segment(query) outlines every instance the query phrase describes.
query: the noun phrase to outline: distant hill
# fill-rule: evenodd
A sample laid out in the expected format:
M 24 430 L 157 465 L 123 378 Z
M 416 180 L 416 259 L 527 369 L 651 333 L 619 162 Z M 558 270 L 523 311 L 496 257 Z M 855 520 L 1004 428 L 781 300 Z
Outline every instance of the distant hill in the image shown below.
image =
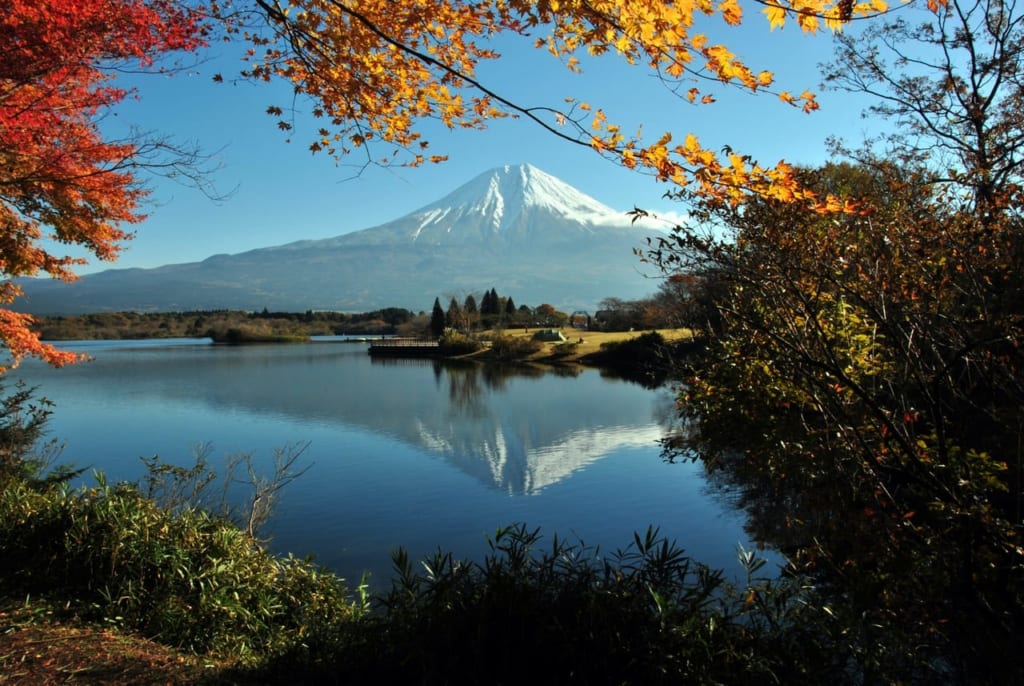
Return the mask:
M 22 280 L 26 298 L 17 304 L 25 311 L 40 315 L 77 314 L 106 311 L 180 311 L 225 309 L 296 311 L 313 310 L 364 311 L 390 306 L 426 311 L 438 296 L 480 293 L 493 287 L 519 304 L 550 303 L 563 310 L 594 309 L 604 297 L 639 298 L 654 292 L 655 284 L 643 275 L 639 261 L 631 252 L 651 233 L 630 225 L 629 218 L 531 165 L 497 167 L 477 177 L 441 199 L 383 225 L 322 240 L 307 240 L 230 255 L 216 255 L 200 262 L 168 265 L 151 269 L 114 269 L 85 276 L 72 285 L 50 280 Z

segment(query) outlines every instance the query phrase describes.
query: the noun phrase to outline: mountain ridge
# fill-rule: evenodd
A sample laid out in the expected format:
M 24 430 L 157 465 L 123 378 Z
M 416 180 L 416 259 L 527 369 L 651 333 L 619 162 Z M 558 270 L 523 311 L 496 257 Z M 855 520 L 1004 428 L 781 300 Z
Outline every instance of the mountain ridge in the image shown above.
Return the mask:
M 530 164 L 499 166 L 477 176 L 434 202 L 384 224 L 323 239 L 308 239 L 232 254 L 216 254 L 198 262 L 164 265 L 150 269 L 116 268 L 85 276 L 73 284 L 33 280 L 21 281 L 26 296 L 19 309 L 35 314 L 78 314 L 113 310 L 158 311 L 216 309 L 336 310 L 353 311 L 395 306 L 417 310 L 429 308 L 435 297 L 496 288 L 521 303 L 550 302 L 563 309 L 592 309 L 605 297 L 641 298 L 654 289 L 640 270 L 632 249 L 642 245 L 645 234 L 630 224 L 628 217 Z

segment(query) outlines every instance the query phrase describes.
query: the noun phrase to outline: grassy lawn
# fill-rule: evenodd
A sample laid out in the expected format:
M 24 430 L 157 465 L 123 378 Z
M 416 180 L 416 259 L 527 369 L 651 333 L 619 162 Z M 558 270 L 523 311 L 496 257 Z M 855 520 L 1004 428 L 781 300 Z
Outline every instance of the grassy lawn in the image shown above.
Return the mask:
M 545 343 L 541 351 L 533 355 L 530 359 L 537 361 L 579 362 L 588 355 L 599 351 L 602 344 L 632 339 L 648 332 L 639 330 L 630 332 L 611 332 L 580 330 L 569 327 L 560 329 L 568 342 L 576 344 L 566 353 L 558 347 L 563 344 L 551 342 Z M 691 338 L 692 333 L 689 329 L 681 328 L 655 329 L 667 341 Z M 504 335 L 516 338 L 530 339 L 539 328 L 531 328 L 527 330 L 510 328 L 503 331 Z

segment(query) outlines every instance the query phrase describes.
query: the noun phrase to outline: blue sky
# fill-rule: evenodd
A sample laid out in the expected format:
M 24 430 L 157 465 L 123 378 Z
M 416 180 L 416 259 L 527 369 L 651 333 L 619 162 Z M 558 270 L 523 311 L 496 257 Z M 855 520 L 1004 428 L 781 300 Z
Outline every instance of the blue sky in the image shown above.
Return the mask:
M 617 167 L 589 150 L 560 140 L 529 121 L 494 121 L 486 131 L 452 131 L 432 122 L 422 127 L 434 153 L 449 155 L 449 162 L 417 168 L 367 168 L 357 176 L 325 155 L 312 155 L 307 148 L 313 133 L 300 120 L 289 144 L 265 111 L 269 104 L 288 104 L 290 91 L 286 84 L 214 83 L 211 76 L 220 72 L 227 78 L 241 69 L 241 45 L 217 44 L 203 55 L 205 61 L 176 74 L 122 76 L 122 83 L 136 87 L 138 99 L 124 102 L 101 124 L 110 133 L 123 133 L 130 125 L 199 145 L 219 168 L 207 178 L 227 199 L 215 202 L 195 189 L 161 178 L 150 179 L 149 218 L 139 225 L 116 263 L 97 263 L 81 269 L 80 273 L 123 267 L 152 267 L 164 264 L 197 261 L 217 253 L 233 253 L 300 240 L 324 238 L 374 226 L 414 211 L 492 167 L 529 162 L 614 208 L 626 210 L 636 206 L 667 215 L 682 209 L 661 197 L 669 188 L 642 174 Z M 721 30 L 716 36 L 756 69 L 774 70 L 779 88 L 799 94 L 807 87 L 817 92 L 822 110 L 808 115 L 781 103 L 771 94 L 751 95 L 728 89 L 716 89 L 718 103 L 694 107 L 668 92 L 643 66 L 631 66 L 613 56 L 585 62 L 583 76 L 571 74 L 546 52 L 532 48 L 529 40 L 502 41 L 503 59 L 482 69 L 480 79 L 519 104 L 559 106 L 569 95 L 603 108 L 611 120 L 630 132 L 643 123 L 645 135 L 654 139 L 667 129 L 679 140 L 692 131 L 706 145 L 718 148 L 726 144 L 763 162 L 818 163 L 826 159 L 825 137 L 836 132 L 855 142 L 866 124 L 858 115 L 865 104 L 848 95 L 821 91 L 816 64 L 831 58 L 830 35 L 803 35 L 793 25 L 770 33 L 766 22 L 755 13 L 740 27 Z

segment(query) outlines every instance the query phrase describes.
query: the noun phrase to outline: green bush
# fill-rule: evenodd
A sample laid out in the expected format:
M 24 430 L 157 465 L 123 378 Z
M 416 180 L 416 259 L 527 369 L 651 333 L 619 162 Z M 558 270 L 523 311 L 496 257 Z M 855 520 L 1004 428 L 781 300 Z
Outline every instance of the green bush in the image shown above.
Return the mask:
M 520 525 L 500 529 L 490 542 L 491 552 L 480 562 L 461 561 L 442 551 L 423 561 L 419 573 L 401 549 L 394 556 L 396 575 L 390 591 L 379 599 L 379 611 L 342 626 L 329 654 L 320 654 L 320 665 L 299 664 L 294 655 L 281 656 L 273 669 L 292 683 L 543 684 L 717 684 L 816 683 L 843 676 L 846 654 L 834 650 L 822 625 L 803 623 L 804 616 L 828 616 L 813 609 L 810 590 L 796 580 L 777 580 L 755 576 L 764 562 L 746 554 L 747 583 L 734 587 L 724 581 L 722 573 L 695 562 L 651 528 L 625 549 L 605 558 L 595 549 L 558 539 L 541 548 L 539 532 Z
M 625 356 L 632 355 L 640 355 L 647 356 L 665 346 L 665 338 L 656 331 L 650 331 L 633 338 L 619 341 L 613 341 L 602 343 L 600 349 L 609 354 L 616 354 Z
M 563 357 L 574 354 L 578 348 L 578 342 L 574 341 L 566 341 L 554 344 L 552 347 L 552 356 L 557 357 Z
M 672 351 L 661 334 L 654 330 L 626 340 L 602 343 L 599 351 L 588 357 L 591 362 L 599 364 L 607 370 L 612 370 L 626 377 L 651 386 L 657 386 L 664 382 L 673 366 Z
M 528 339 L 500 334 L 492 339 L 488 356 L 499 361 L 512 361 L 525 359 L 540 351 L 543 347 L 541 343 Z
M 439 340 L 439 350 L 444 355 L 453 356 L 469 354 L 476 352 L 482 348 L 481 342 L 471 337 L 449 328 L 445 330 Z
M 76 601 L 82 614 L 144 632 L 167 644 L 202 652 L 221 652 L 240 656 L 265 655 L 309 634 L 322 632 L 326 625 L 350 619 L 357 610 L 335 576 L 304 560 L 274 558 L 234 525 L 193 508 L 173 513 L 162 509 L 129 484 L 108 485 L 99 474 L 97 487 L 72 491 L 66 488 L 40 492 L 23 483 L 11 483 L 0 495 L 0 577 L 4 578 L 8 593 L 44 594 Z

